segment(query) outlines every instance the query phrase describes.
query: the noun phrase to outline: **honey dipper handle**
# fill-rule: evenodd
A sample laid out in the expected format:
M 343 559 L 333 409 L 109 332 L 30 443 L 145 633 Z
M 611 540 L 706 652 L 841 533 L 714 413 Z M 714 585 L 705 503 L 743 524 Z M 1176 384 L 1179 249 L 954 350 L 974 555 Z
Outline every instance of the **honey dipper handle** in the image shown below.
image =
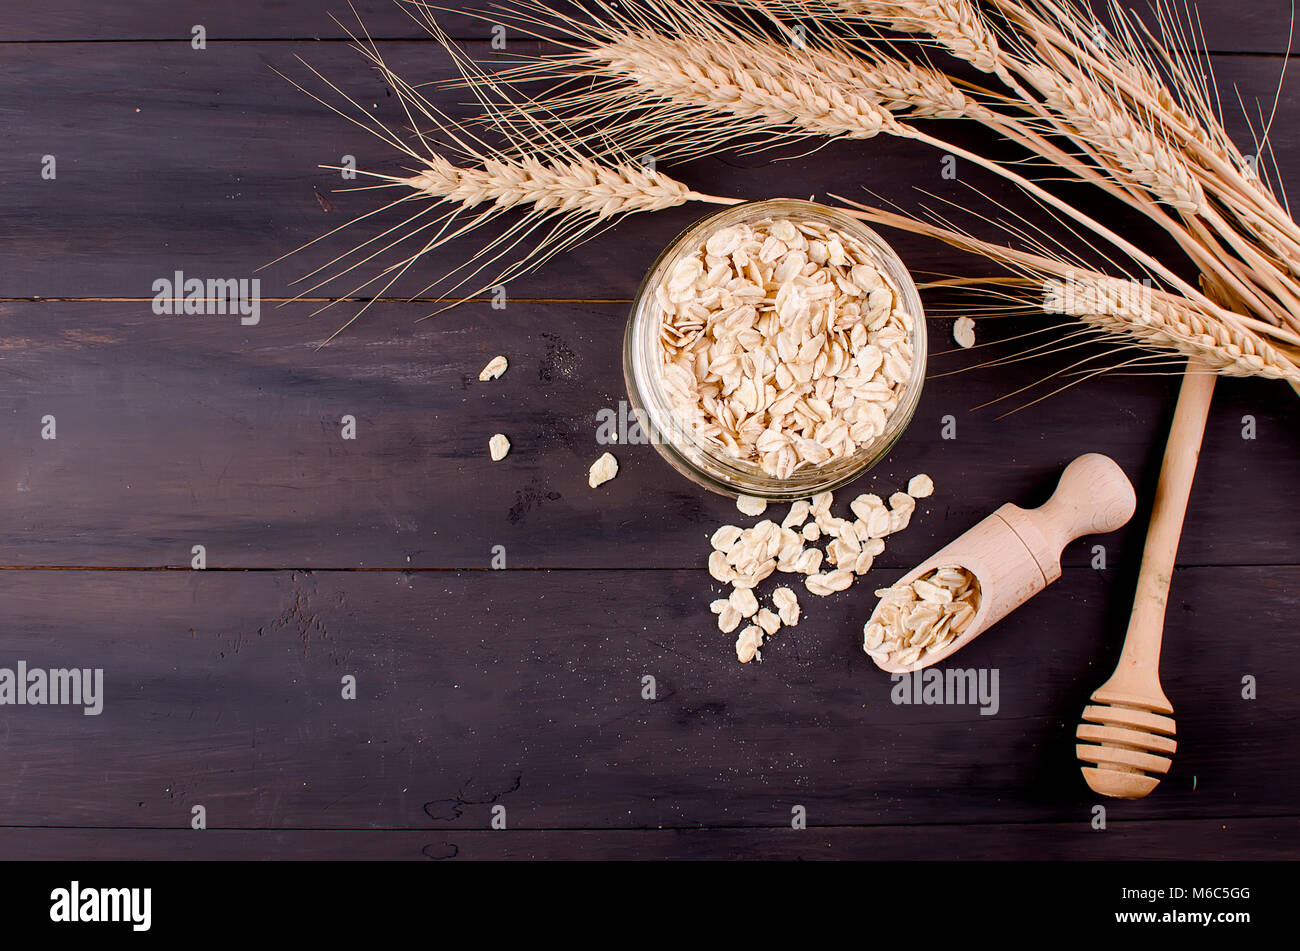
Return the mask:
M 1194 477 L 1216 377 L 1210 369 L 1194 362 L 1189 363 L 1183 379 L 1164 455 L 1125 644 L 1115 675 L 1103 689 L 1110 692 L 1143 691 L 1152 683 L 1158 683 L 1158 667 L 1167 597 L 1191 487 Z
M 1042 534 L 1054 562 L 1059 562 L 1060 552 L 1069 542 L 1086 534 L 1110 533 L 1128 522 L 1135 510 L 1136 498 L 1132 485 L 1118 464 L 1104 454 L 1090 453 L 1078 457 L 1066 467 L 1051 498 L 1038 509 L 1027 512 Z

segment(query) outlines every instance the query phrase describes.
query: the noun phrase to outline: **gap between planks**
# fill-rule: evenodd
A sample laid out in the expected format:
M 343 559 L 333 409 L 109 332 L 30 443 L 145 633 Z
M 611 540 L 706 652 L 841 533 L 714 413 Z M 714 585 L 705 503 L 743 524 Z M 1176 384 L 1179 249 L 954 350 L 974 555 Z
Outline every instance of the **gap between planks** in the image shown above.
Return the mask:
M 263 302 L 284 304 L 297 303 L 387 303 L 410 304 L 451 304 L 492 303 L 493 299 L 489 297 L 475 297 L 463 299 L 417 297 L 413 298 L 389 297 L 370 298 L 358 297 L 264 297 L 258 299 Z M 60 297 L 27 296 L 23 297 L 0 297 L 0 303 L 32 303 L 55 302 L 97 303 L 113 302 L 151 303 L 156 297 Z M 564 304 L 632 304 L 632 298 L 530 298 L 518 297 L 509 299 L 509 303 Z
M 500 830 L 460 827 L 449 824 L 443 827 L 352 827 L 308 826 L 274 827 L 224 826 L 209 831 L 277 834 L 289 832 L 335 832 L 422 833 L 442 831 L 459 835 L 465 833 L 481 833 L 485 834 L 591 832 L 597 833 L 660 832 L 670 833 L 693 832 L 789 832 L 786 826 L 734 824 L 722 825 L 590 826 L 513 826 Z M 958 822 L 840 823 L 815 826 L 818 831 L 879 829 L 884 830 L 947 828 L 1045 827 L 1072 824 L 1059 819 L 1032 819 L 1023 821 L 1001 820 Z M 1162 823 L 1300 819 L 1300 813 L 1264 814 L 1221 814 L 1198 816 L 1148 816 L 1124 819 L 1107 819 L 1108 825 L 1139 825 L 1149 823 Z M 0 831 L 38 831 L 55 830 L 105 832 L 186 832 L 189 827 L 173 826 L 152 826 L 0 825 Z
M 129 45 L 156 44 L 189 44 L 193 37 L 189 35 L 172 37 L 132 38 L 127 37 L 81 38 L 0 39 L 0 46 L 42 46 L 91 44 L 98 45 L 118 44 Z M 297 37 L 285 36 L 212 37 L 214 42 L 229 43 L 339 43 L 355 45 L 355 40 L 346 36 L 326 36 L 313 35 Z M 1201 56 L 1218 57 L 1243 57 L 1288 59 L 1300 57 L 1300 50 L 1288 52 L 1252 50 L 1221 50 L 1195 47 L 1187 51 Z M 367 36 L 367 41 L 387 43 L 416 43 L 441 45 L 440 41 L 428 36 L 413 34 L 400 36 Z M 452 35 L 448 37 L 456 44 L 488 44 L 482 33 L 470 36 Z M 527 42 L 542 45 L 558 45 L 545 38 L 530 37 Z M 1150 49 L 1149 45 L 1143 43 L 1143 49 Z
M 178 565 L 142 566 L 65 565 L 0 565 L 0 571 L 73 571 L 250 573 L 385 573 L 404 574 L 480 572 L 501 573 L 504 569 L 476 566 L 450 567 L 334 567 L 330 566 L 238 567 L 230 566 L 199 569 Z M 629 568 L 568 566 L 526 566 L 508 569 L 510 573 L 527 572 L 567 572 L 610 573 L 706 571 L 705 567 L 697 564 L 675 566 L 650 566 Z M 1268 563 L 1242 563 L 1215 563 L 1175 564 L 1175 570 L 1287 569 L 1300 567 L 1300 562 Z M 1084 565 L 1064 565 L 1062 570 L 1096 570 Z M 879 565 L 886 571 L 904 570 L 907 566 Z
M 191 44 L 193 37 L 187 34 L 183 36 L 143 38 L 57 38 L 35 39 L 0 39 L 0 46 L 28 46 L 94 44 L 98 45 L 113 44 L 137 45 L 142 44 Z M 215 36 L 208 37 L 212 42 L 229 43 L 340 43 L 355 45 L 355 40 L 346 36 L 313 36 L 296 37 L 285 36 L 273 37 L 237 37 Z M 404 36 L 367 36 L 366 40 L 388 43 L 411 43 L 432 44 L 441 47 L 441 42 L 429 36 L 412 34 Z M 490 41 L 481 34 L 470 36 L 449 36 L 452 41 L 459 44 L 486 44 Z M 525 42 L 539 44 L 545 41 L 530 37 Z M 1281 53 L 1261 53 L 1267 55 L 1283 56 Z M 1242 55 L 1241 51 L 1227 55 Z M 1208 55 L 1218 55 L 1212 52 Z

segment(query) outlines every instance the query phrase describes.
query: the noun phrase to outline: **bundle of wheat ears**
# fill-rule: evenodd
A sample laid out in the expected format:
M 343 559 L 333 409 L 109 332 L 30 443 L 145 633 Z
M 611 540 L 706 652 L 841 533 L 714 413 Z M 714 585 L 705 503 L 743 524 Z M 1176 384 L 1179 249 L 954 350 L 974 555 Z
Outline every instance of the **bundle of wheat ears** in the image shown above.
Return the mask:
M 1269 170 L 1268 117 L 1247 155 L 1228 136 L 1193 14 L 1158 5 L 1154 29 L 1115 4 L 1104 24 L 1075 0 L 902 0 L 629 0 L 575 4 L 515 0 L 483 12 L 483 20 L 546 39 L 550 53 L 513 57 L 490 72 L 458 52 L 435 23 L 438 8 L 424 0 L 402 0 L 409 13 L 442 42 L 483 111 L 476 120 L 456 121 L 433 104 L 424 86 L 399 78 L 362 30 L 353 35 L 358 47 L 391 87 L 405 110 L 410 131 L 387 127 L 317 73 L 342 103 L 330 106 L 387 141 L 415 167 L 364 173 L 414 213 L 322 267 L 338 269 L 303 293 L 395 254 L 352 294 L 380 285 L 377 297 L 429 251 L 518 208 L 513 225 L 483 242 L 462 270 L 426 286 L 458 300 L 520 275 L 629 214 L 694 202 L 730 204 L 738 198 L 700 194 L 661 170 L 674 162 L 731 148 L 759 148 L 888 135 L 916 140 L 1003 177 L 1043 207 L 1060 227 L 1055 235 L 1027 222 L 997 224 L 1006 243 L 976 237 L 933 212 L 890 211 L 839 197 L 847 208 L 869 222 L 933 237 L 999 265 L 1002 276 L 935 281 L 992 292 L 1005 308 L 1046 310 L 1076 321 L 1079 335 L 1112 341 L 1123 355 L 1118 366 L 1157 368 L 1187 361 L 1225 375 L 1284 379 L 1300 391 L 1300 233 Z M 1080 203 L 1060 197 L 1062 177 L 1088 184 L 1150 220 L 1171 237 L 1185 260 L 1162 260 L 1093 218 Z M 944 140 L 931 130 L 957 119 L 976 121 L 1032 158 L 999 161 Z M 654 170 L 632 157 L 654 155 Z M 845 193 L 870 182 L 845 182 Z

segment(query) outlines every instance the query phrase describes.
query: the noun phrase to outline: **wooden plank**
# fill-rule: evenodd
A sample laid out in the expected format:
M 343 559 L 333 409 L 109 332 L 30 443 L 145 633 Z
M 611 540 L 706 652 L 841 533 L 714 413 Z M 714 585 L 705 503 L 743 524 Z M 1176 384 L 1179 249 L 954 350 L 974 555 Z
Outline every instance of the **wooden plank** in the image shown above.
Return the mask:
M 793 835 L 789 829 L 537 830 L 382 831 L 378 830 L 248 830 L 0 829 L 0 860 L 83 861 L 90 857 L 107 860 L 429 860 L 715 860 L 722 856 L 735 860 L 979 861 L 1064 859 L 1092 861 L 1159 860 L 1295 860 L 1298 817 L 1217 820 L 1143 820 L 1111 823 L 1103 833 L 1084 823 L 1018 823 L 959 826 L 940 824 L 899 827 L 812 827 Z
M 0 10 L 0 42 L 18 43 L 86 41 L 163 40 L 189 45 L 195 24 L 205 26 L 208 48 L 237 41 L 285 39 L 346 40 L 349 32 L 358 33 L 357 18 L 374 38 L 422 38 L 428 35 L 398 0 L 351 0 L 342 3 L 323 0 L 276 0 L 249 5 L 217 6 L 197 0 L 137 0 L 96 9 L 75 0 L 54 0 L 37 8 Z M 455 39 L 489 39 L 493 23 L 470 13 L 442 12 L 436 16 L 443 29 Z M 490 3 L 438 3 L 445 7 L 462 6 L 468 11 L 486 11 Z
M 625 305 L 508 303 L 503 310 L 476 303 L 418 324 L 428 305 L 381 304 L 324 350 L 316 345 L 346 318 L 334 311 L 312 319 L 305 304 L 267 312 L 258 326 L 243 327 L 231 316 L 158 317 L 145 302 L 50 302 L 0 304 L 0 487 L 8 516 L 0 522 L 0 565 L 189 567 L 192 545 L 204 545 L 213 568 L 484 568 L 500 544 L 511 567 L 697 567 L 705 561 L 708 537 L 720 524 L 745 521 L 729 500 L 700 491 L 670 469 L 651 445 L 601 445 L 597 413 L 627 414 L 620 356 Z M 1120 533 L 1076 542 L 1066 550 L 1066 563 L 1087 566 L 1102 543 L 1110 569 L 1134 578 L 1177 380 L 1158 376 L 1098 379 L 1000 420 L 1001 408 L 972 409 L 1038 379 L 1050 363 L 942 375 L 945 370 L 972 366 L 969 352 L 936 357 L 914 424 L 884 462 L 840 494 L 841 509 L 859 492 L 892 493 L 918 472 L 928 472 L 939 486 L 906 531 L 891 540 L 879 566 L 898 570 L 916 563 L 1006 501 L 1037 505 L 1048 497 L 1065 462 L 1084 451 L 1108 452 L 1128 472 L 1140 493 L 1139 515 Z M 1300 401 L 1285 387 L 1263 381 L 1224 380 L 1217 393 L 1180 553 L 1181 565 L 1294 563 L 1300 543 L 1293 495 L 1284 488 L 1300 480 Z M 587 468 L 608 447 L 621 461 L 619 478 L 595 491 L 586 487 Z M 508 356 L 512 367 L 501 380 L 481 385 L 476 372 L 498 351 Z M 514 447 L 503 463 L 491 464 L 485 446 L 494 432 L 506 433 Z M 937 320 L 934 349 L 951 348 L 947 320 Z M 357 439 L 343 440 L 343 416 L 357 419 Z M 41 439 L 43 418 L 53 415 L 56 440 Z M 1254 417 L 1256 439 L 1242 439 L 1244 417 Z M 956 439 L 942 438 L 947 415 L 954 418 Z
M 391 126 L 407 126 L 399 105 L 358 55 L 341 44 L 238 43 L 202 52 L 162 45 L 143 57 L 135 44 L 9 46 L 13 74 L 10 148 L 30 161 L 4 175 L 8 227 L 0 235 L 0 297 L 153 297 L 153 282 L 179 269 L 191 275 L 259 278 L 264 296 L 286 298 L 310 286 L 292 282 L 402 220 L 394 211 L 260 271 L 267 263 L 388 201 L 383 193 L 344 191 L 358 184 L 319 168 L 354 155 L 359 168 L 393 174 L 411 162 L 274 75 L 275 68 L 323 95 L 329 89 L 292 58 L 296 54 Z M 684 181 L 709 193 L 741 197 L 824 196 L 829 189 L 852 193 L 868 182 L 889 199 L 912 201 L 914 185 L 942 187 L 947 194 L 967 194 L 961 182 L 943 182 L 939 155 L 912 142 L 841 143 L 800 164 L 797 186 L 791 190 L 791 166 L 758 157 L 710 159 L 679 170 Z M 564 255 L 539 272 L 510 283 L 514 298 L 630 299 L 650 261 L 677 233 L 714 206 L 693 205 L 628 219 L 605 237 Z M 429 283 L 461 266 L 481 244 L 470 237 L 436 250 L 385 293 L 398 300 L 422 293 Z M 454 75 L 446 57 L 418 42 L 384 43 L 385 55 L 401 74 L 429 83 Z M 950 271 L 952 253 L 932 242 L 900 239 L 900 250 L 914 268 Z M 463 91 L 445 89 L 429 94 L 452 115 L 471 116 Z M 346 295 L 381 270 L 372 264 L 355 280 L 343 280 L 316 293 Z M 59 175 L 53 182 L 40 178 L 43 155 L 55 155 Z M 1014 203 L 1010 189 L 994 182 L 989 193 Z M 485 43 L 468 47 L 475 56 L 490 55 Z
M 215 8 L 198 0 L 137 0 L 96 9 L 74 0 L 51 0 L 38 6 L 0 11 L 0 42 L 162 39 L 189 42 L 192 24 L 201 23 L 207 27 L 209 40 L 287 38 L 338 38 L 346 35 L 330 18 L 331 13 L 350 24 L 353 19 L 346 4 L 324 3 L 319 0 L 279 0 L 249 8 Z M 1235 4 L 1220 0 L 1202 0 L 1194 5 L 1207 48 L 1214 51 L 1286 52 L 1291 6 L 1286 0 L 1257 0 L 1248 4 Z M 351 0 L 371 34 L 382 38 L 419 36 L 418 28 L 394 0 Z M 437 19 L 456 38 L 481 38 L 488 28 L 469 14 L 441 13 Z M 1125 3 L 1154 27 L 1157 22 L 1146 3 Z M 468 11 L 491 10 L 490 2 L 441 3 L 445 7 L 461 6 Z M 1109 0 L 1088 0 L 1103 19 Z
M 406 829 L 448 835 L 488 827 L 492 805 L 505 805 L 511 830 L 788 826 L 793 806 L 804 805 L 810 826 L 1058 822 L 1086 832 L 1096 800 L 1083 784 L 1073 753 L 1073 731 L 1087 696 L 1109 672 L 1118 652 L 1129 593 L 1110 576 L 1068 568 L 1062 581 L 962 652 L 954 664 L 999 669 L 998 713 L 985 716 L 974 705 L 896 705 L 890 680 L 871 665 L 856 642 L 870 596 L 865 586 L 823 602 L 805 596 L 806 618 L 767 647 L 762 664 L 740 666 L 706 608 L 711 588 L 703 571 L 384 573 L 0 571 L 2 666 L 104 668 L 103 713 L 93 717 L 69 707 L 9 707 L 0 723 L 0 748 L 9 767 L 0 778 L 0 812 L 10 827 L 188 828 L 193 805 L 204 805 L 209 829 Z M 1300 655 L 1289 621 L 1296 615 L 1300 568 L 1182 569 L 1174 579 L 1162 679 L 1176 710 L 1179 746 L 1170 775 L 1146 801 L 1105 803 L 1110 822 L 1293 815 L 1298 697 L 1288 684 Z M 1244 675 L 1258 678 L 1258 700 L 1241 699 Z M 357 677 L 357 700 L 340 699 L 344 675 Z M 655 677 L 656 700 L 642 699 L 644 676 Z
M 7 138 L 15 161 L 2 174 L 6 227 L 0 230 L 0 297 L 153 297 L 153 282 L 178 270 L 203 277 L 259 277 L 265 297 L 289 296 L 308 286 L 291 282 L 400 220 L 394 211 L 264 270 L 256 269 L 382 203 L 379 193 L 336 191 L 355 184 L 319 168 L 353 155 L 361 168 L 393 173 L 406 164 L 392 150 L 272 74 L 278 68 L 322 94 L 329 90 L 292 57 L 298 53 L 371 112 L 397 128 L 407 125 L 397 103 L 357 54 L 340 44 L 242 42 L 196 52 L 180 45 L 42 44 L 5 47 L 9 72 Z M 1044 223 L 1046 218 L 1002 180 L 959 163 L 956 179 L 945 179 L 943 156 L 915 142 L 883 138 L 835 144 L 795 162 L 771 162 L 763 155 L 721 155 L 672 170 L 690 185 L 708 193 L 741 197 L 861 195 L 863 185 L 886 201 L 917 208 L 919 188 L 979 213 L 1002 213 L 985 201 L 971 202 L 972 189 Z M 510 285 L 513 298 L 628 299 L 657 251 L 709 207 L 684 207 L 628 219 L 603 240 L 589 243 Z M 1225 102 L 1271 100 L 1278 64 L 1268 58 L 1224 57 L 1215 63 Z M 479 245 L 469 238 L 433 252 L 386 293 L 406 299 L 464 263 Z M 432 82 L 452 76 L 446 57 L 417 42 L 384 43 L 394 68 L 418 81 Z M 908 266 L 923 273 L 984 268 L 935 243 L 906 235 L 891 235 Z M 1272 127 L 1274 148 L 1285 164 L 1300 151 L 1300 100 L 1284 96 Z M 1129 237 L 1175 257 L 1149 226 L 1103 206 Z M 979 127 L 939 124 L 959 145 L 1003 155 Z M 430 94 L 453 115 L 469 115 L 463 91 L 445 89 Z M 373 265 L 320 293 L 346 294 L 381 270 Z M 43 156 L 57 159 L 57 179 L 41 178 Z M 953 211 L 959 222 L 979 227 L 978 218 Z M 481 42 L 468 52 L 492 57 Z

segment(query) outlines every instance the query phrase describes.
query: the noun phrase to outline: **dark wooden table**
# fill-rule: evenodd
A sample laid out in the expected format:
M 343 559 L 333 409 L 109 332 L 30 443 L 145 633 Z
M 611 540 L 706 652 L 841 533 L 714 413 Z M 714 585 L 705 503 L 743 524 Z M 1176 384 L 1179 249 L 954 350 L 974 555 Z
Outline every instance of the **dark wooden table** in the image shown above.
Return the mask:
M 354 154 L 362 168 L 395 169 L 396 156 L 283 82 L 271 67 L 307 80 L 298 55 L 392 121 L 397 104 L 346 43 L 320 0 L 216 5 L 187 0 L 102 4 L 51 0 L 0 11 L 0 498 L 0 666 L 103 667 L 104 713 L 57 706 L 0 708 L 0 858 L 206 857 L 487 858 L 503 857 L 1258 858 L 1300 855 L 1297 781 L 1300 398 L 1281 384 L 1223 379 L 1216 395 L 1172 588 L 1162 669 L 1181 744 L 1170 775 L 1147 801 L 1109 802 L 1102 832 L 1072 752 L 1078 712 L 1117 660 L 1177 380 L 1163 375 L 1097 377 L 1003 418 L 1044 390 L 976 409 L 1063 366 L 1060 357 L 978 369 L 979 356 L 1014 354 L 1014 343 L 953 355 L 947 318 L 933 320 L 931 377 L 914 423 L 887 461 L 852 488 L 888 494 L 924 470 L 939 487 L 872 572 L 881 586 L 1004 501 L 1041 503 L 1065 461 L 1087 450 L 1113 455 L 1139 489 L 1139 515 L 1119 533 L 1070 545 L 1062 580 L 956 658 L 962 666 L 1000 670 L 1000 710 L 990 717 L 971 706 L 900 707 L 858 643 L 873 583 L 824 601 L 804 595 L 805 619 L 743 667 L 709 612 L 708 534 L 737 515 L 731 501 L 694 489 L 646 446 L 618 446 L 619 478 L 591 492 L 585 471 L 598 454 L 595 413 L 624 399 L 619 352 L 627 302 L 649 260 L 698 210 L 638 217 L 511 286 L 504 310 L 479 301 L 417 324 L 434 305 L 401 300 L 467 253 L 464 244 L 442 249 L 329 347 L 316 347 L 361 304 L 272 306 L 295 292 L 289 282 L 348 246 L 328 243 L 255 274 L 254 269 L 374 205 L 320 166 Z M 918 188 L 979 208 L 973 189 L 1015 204 L 1017 196 L 972 168 L 944 180 L 939 155 L 907 142 L 883 140 L 837 146 L 793 163 L 727 155 L 677 170 L 699 189 L 753 197 L 877 193 L 915 208 Z M 1286 46 L 1287 2 L 1200 5 L 1231 129 L 1244 135 L 1235 93 L 1267 114 Z M 193 276 L 261 278 L 263 319 L 155 316 L 152 283 L 179 270 Z M 395 65 L 416 81 L 449 76 L 448 59 L 388 0 L 356 3 Z M 1299 179 L 1300 100 L 1287 82 L 1272 127 L 1273 147 L 1291 181 Z M 940 246 L 891 235 L 914 271 L 960 272 L 977 265 Z M 453 15 L 446 26 L 474 55 L 490 55 L 488 25 Z M 481 386 L 476 372 L 497 352 L 512 362 L 503 380 Z M 515 445 L 505 462 L 488 462 L 487 437 L 501 430 Z M 1027 328 L 981 324 L 984 342 Z M 960 141 L 989 149 L 979 130 L 953 129 Z M 192 25 L 205 25 L 206 50 L 191 48 Z M 793 807 L 805 807 L 808 829 L 791 831 Z M 205 546 L 206 570 L 191 570 L 193 545 Z M 341 439 L 343 416 L 356 417 L 356 440 Z M 945 415 L 956 417 L 957 439 L 940 438 Z M 1106 546 L 1105 570 L 1092 568 L 1094 543 Z M 191 829 L 194 806 L 204 806 L 207 830 Z M 55 416 L 57 439 L 42 439 L 43 417 Z M 506 570 L 491 569 L 494 546 L 504 546 Z M 508 829 L 490 828 L 498 804 Z

